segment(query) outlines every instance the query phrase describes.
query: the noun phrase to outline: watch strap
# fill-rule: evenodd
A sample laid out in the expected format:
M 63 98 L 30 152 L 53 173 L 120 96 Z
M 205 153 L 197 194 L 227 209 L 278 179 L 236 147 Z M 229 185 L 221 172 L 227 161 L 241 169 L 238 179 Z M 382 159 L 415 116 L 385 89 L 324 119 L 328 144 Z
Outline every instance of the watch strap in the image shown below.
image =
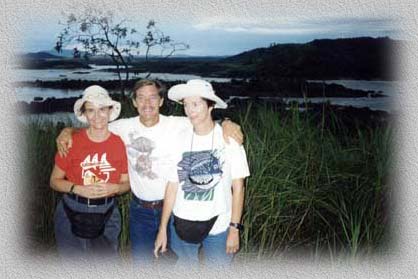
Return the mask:
M 74 194 L 74 190 L 75 184 L 72 184 L 72 185 L 69 191 L 69 194 Z
M 242 231 L 244 228 L 244 226 L 240 223 L 229 222 L 231 223 L 229 224 L 230 226 L 235 228 L 239 230 L 240 231 Z

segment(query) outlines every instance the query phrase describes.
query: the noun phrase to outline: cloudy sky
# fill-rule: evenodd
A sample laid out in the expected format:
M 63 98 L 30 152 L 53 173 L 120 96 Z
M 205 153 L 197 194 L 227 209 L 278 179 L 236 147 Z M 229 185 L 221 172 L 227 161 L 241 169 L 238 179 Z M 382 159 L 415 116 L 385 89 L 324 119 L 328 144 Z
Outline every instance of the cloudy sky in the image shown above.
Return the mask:
M 260 47 L 266 47 L 273 43 L 303 43 L 322 38 L 343 38 L 365 36 L 379 37 L 386 36 L 396 39 L 402 39 L 394 20 L 387 18 L 367 17 L 359 18 L 323 16 L 319 18 L 278 17 L 262 18 L 258 17 L 236 18 L 216 15 L 202 19 L 188 21 L 182 20 L 173 21 L 162 19 L 156 19 L 157 24 L 162 31 L 176 41 L 190 44 L 190 49 L 180 53 L 187 55 L 233 55 L 248 50 Z M 63 26 L 59 24 L 59 17 L 47 17 L 38 22 L 32 22 L 24 28 L 24 42 L 17 51 L 33 52 L 52 49 L 55 43 L 56 38 Z M 133 20 L 129 19 L 129 26 L 135 27 L 140 33 L 144 33 L 147 19 Z

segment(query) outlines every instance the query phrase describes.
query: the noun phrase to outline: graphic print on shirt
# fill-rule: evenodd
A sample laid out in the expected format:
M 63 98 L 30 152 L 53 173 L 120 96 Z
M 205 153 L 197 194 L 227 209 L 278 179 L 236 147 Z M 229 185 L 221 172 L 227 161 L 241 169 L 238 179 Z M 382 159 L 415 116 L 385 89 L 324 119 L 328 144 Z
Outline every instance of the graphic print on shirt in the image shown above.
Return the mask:
M 178 175 L 180 184 L 184 193 L 184 200 L 212 201 L 214 197 L 214 192 L 215 188 L 220 182 L 222 175 L 222 164 L 219 157 L 220 157 L 216 151 L 212 152 L 212 150 L 207 150 L 203 151 L 183 152 L 182 159 L 178 164 Z
M 127 149 L 128 157 L 134 168 L 140 177 L 146 177 L 150 179 L 155 179 L 159 176 L 152 170 L 154 157 L 150 156 L 155 148 L 154 142 L 149 139 L 145 137 L 139 137 L 135 138 L 133 134 L 130 132 L 129 137 L 130 144 L 127 145 Z
M 99 154 L 97 153 L 91 157 L 90 154 L 80 163 L 82 170 L 81 176 L 83 180 L 83 185 L 88 185 L 102 182 L 107 183 L 110 177 L 110 172 L 117 171 L 107 160 L 107 154 L 103 153 L 99 161 Z

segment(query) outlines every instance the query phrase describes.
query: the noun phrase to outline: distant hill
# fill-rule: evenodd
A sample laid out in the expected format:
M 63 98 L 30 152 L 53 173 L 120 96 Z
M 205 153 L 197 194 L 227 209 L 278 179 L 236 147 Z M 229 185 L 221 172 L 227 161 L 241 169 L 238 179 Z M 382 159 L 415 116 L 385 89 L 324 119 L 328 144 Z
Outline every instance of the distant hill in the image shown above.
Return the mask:
M 48 59 L 53 58 L 57 59 L 62 57 L 55 55 L 54 55 L 48 52 L 40 51 L 42 52 L 31 53 L 23 54 L 22 57 L 24 59 Z
M 259 48 L 244 52 L 234 56 L 226 57 L 196 57 L 184 55 L 175 56 L 168 59 L 161 59 L 157 57 L 151 57 L 147 63 L 143 57 L 134 57 L 131 61 L 131 72 L 145 72 L 183 74 L 194 74 L 203 76 L 241 78 L 248 78 L 265 81 L 272 85 L 281 80 L 298 79 L 362 79 L 395 80 L 392 70 L 392 60 L 396 59 L 402 41 L 393 40 L 389 38 L 381 38 L 361 37 L 359 38 L 337 39 L 320 39 L 302 44 L 276 44 L 266 48 Z M 68 50 L 59 56 L 53 51 L 47 51 L 27 54 L 22 61 L 22 67 L 34 69 L 61 68 L 89 68 L 88 64 L 111 65 L 112 61 L 108 57 L 98 56 L 92 56 L 87 60 L 82 58 L 74 59 Z
M 303 44 L 279 44 L 266 48 L 260 48 L 248 51 L 222 60 L 219 62 L 239 64 L 244 67 L 255 66 L 255 74 L 258 79 L 271 80 L 279 77 L 284 78 L 332 79 L 344 78 L 361 79 L 381 79 L 388 80 L 393 79 L 391 68 L 391 60 L 395 58 L 396 50 L 402 42 L 386 38 L 380 38 L 360 37 L 362 38 L 338 39 L 326 39 L 316 40 Z
M 31 53 L 25 54 L 20 56 L 20 61 L 19 59 L 18 67 L 26 69 L 86 69 L 90 68 L 87 61 L 80 59 L 75 59 L 52 55 L 46 52 L 39 52 L 37 53 Z
M 22 53 L 18 53 L 18 57 L 19 56 L 24 59 L 39 59 L 58 58 L 73 58 L 73 50 L 68 49 L 64 49 L 59 53 L 54 49 L 51 49 L 47 50 L 42 50 L 35 52 Z

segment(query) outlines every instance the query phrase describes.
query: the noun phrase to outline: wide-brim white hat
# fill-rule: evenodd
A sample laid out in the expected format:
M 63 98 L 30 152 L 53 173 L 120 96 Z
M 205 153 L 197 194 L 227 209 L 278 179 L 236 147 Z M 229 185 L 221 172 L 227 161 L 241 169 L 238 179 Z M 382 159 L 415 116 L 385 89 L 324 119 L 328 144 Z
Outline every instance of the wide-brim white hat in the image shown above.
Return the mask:
M 74 105 L 74 112 L 78 120 L 84 123 L 87 123 L 87 120 L 85 116 L 81 111 L 81 108 L 86 101 L 88 101 L 99 107 L 112 106 L 112 108 L 110 116 L 109 121 L 113 121 L 120 115 L 121 109 L 121 104 L 118 102 L 111 99 L 107 90 L 100 86 L 96 85 L 93 85 L 86 88 L 83 92 L 83 97 L 77 100 Z
M 214 91 L 210 83 L 204 80 L 198 79 L 189 80 L 186 84 L 179 84 L 174 86 L 169 89 L 168 94 L 168 98 L 179 103 L 186 97 L 198 96 L 215 102 L 215 108 L 227 109 L 227 104 L 223 100 L 216 96 Z

